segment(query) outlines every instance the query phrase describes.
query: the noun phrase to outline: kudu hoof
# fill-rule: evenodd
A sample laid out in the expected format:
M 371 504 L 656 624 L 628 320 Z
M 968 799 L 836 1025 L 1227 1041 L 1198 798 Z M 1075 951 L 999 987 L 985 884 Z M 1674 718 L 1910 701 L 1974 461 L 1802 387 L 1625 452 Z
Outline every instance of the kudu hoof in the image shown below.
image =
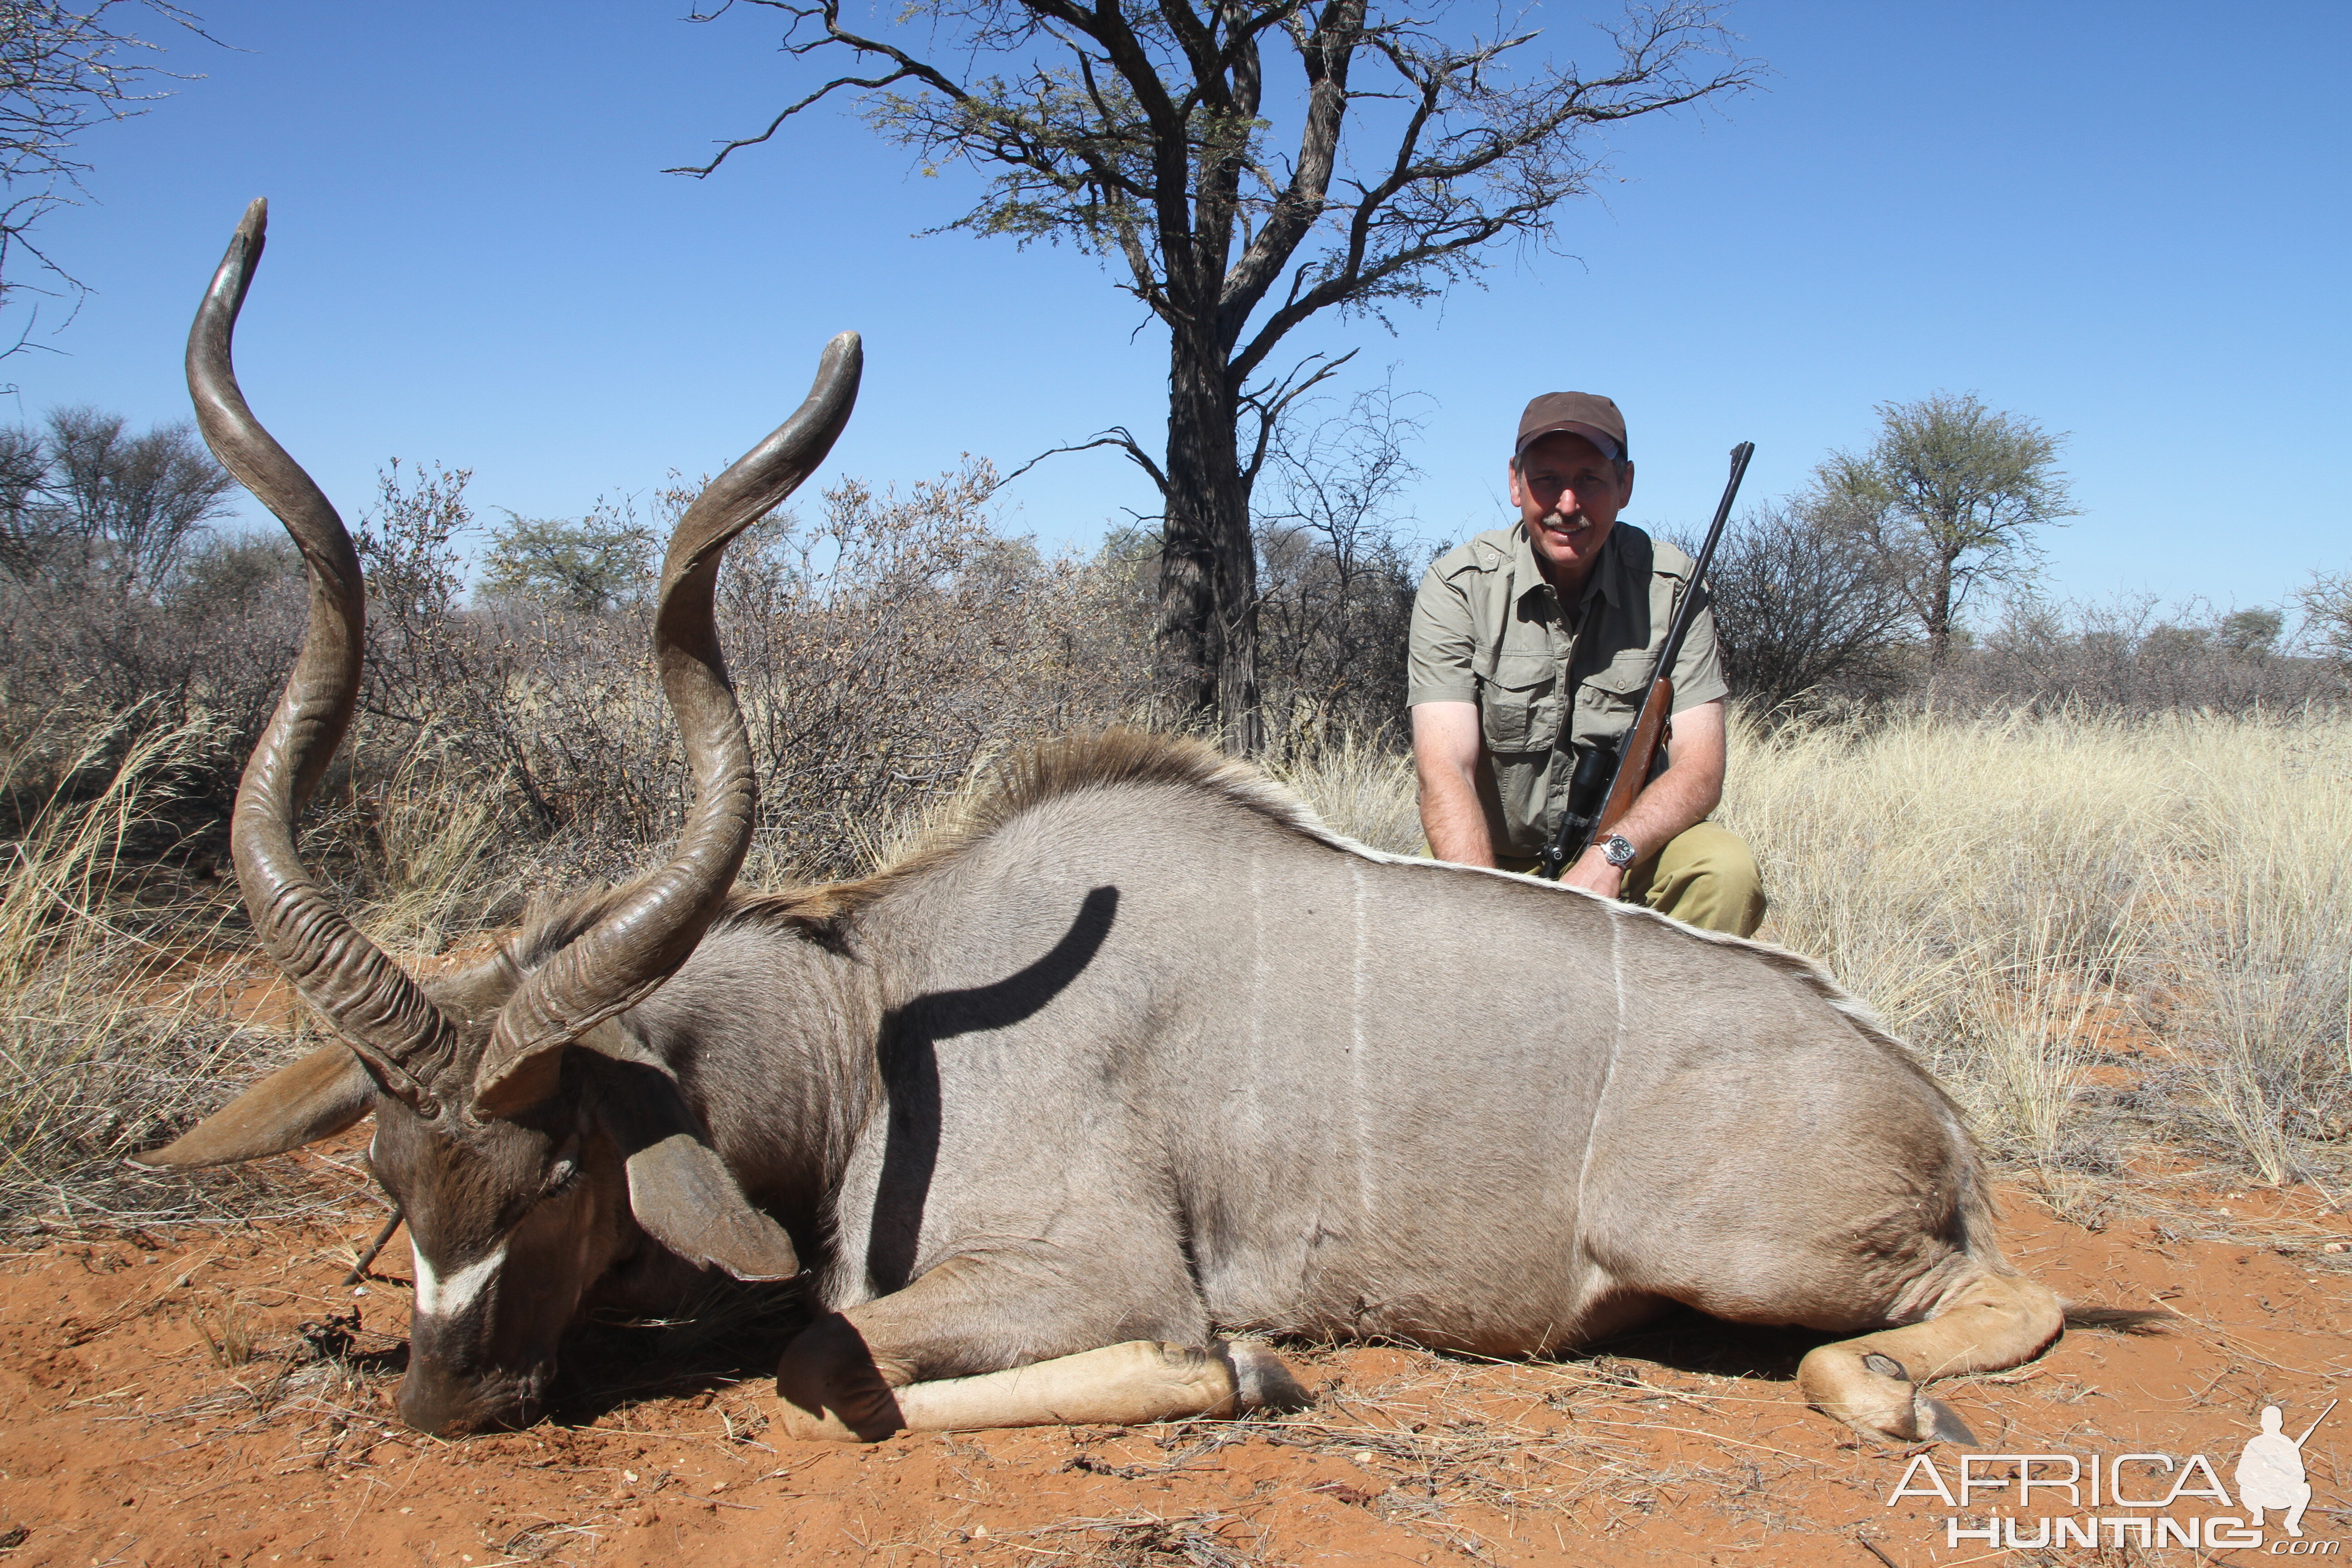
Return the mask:
M 1857 1352 L 1849 1345 L 1826 1345 L 1811 1352 L 1800 1365 L 1798 1385 L 1809 1405 L 1880 1444 L 1897 1447 L 1933 1441 L 1976 1447 L 1979 1442 L 1956 1410 L 1918 1387 L 1901 1363 L 1878 1352 Z
M 1218 1353 L 1232 1372 L 1235 1394 L 1235 1414 L 1281 1413 L 1304 1409 L 1313 1405 L 1313 1397 L 1297 1382 L 1286 1364 L 1269 1346 L 1253 1342 L 1237 1342 L 1220 1344 Z

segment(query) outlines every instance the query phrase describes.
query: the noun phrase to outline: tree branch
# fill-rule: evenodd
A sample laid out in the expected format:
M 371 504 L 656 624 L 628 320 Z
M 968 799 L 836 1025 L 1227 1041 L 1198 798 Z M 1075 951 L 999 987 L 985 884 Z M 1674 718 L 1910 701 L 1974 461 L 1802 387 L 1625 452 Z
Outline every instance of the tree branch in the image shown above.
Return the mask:
M 737 150 L 768 142 L 785 121 L 845 86 L 877 89 L 908 79 L 919 79 L 959 104 L 970 102 L 970 96 L 962 88 L 932 67 L 887 44 L 845 32 L 838 26 L 838 0 L 824 0 L 816 6 L 780 4 L 775 0 L 752 0 L 784 11 L 795 19 L 787 35 L 786 52 L 800 58 L 829 45 L 844 45 L 860 56 L 876 55 L 891 60 L 897 68 L 886 76 L 871 79 L 843 77 L 826 83 L 779 112 L 759 134 L 727 142 L 707 164 L 669 167 L 661 172 L 707 177 Z M 803 22 L 819 18 L 824 22 L 826 37 L 798 45 L 790 40 Z M 722 5 L 719 11 L 695 15 L 695 20 L 713 19 L 728 7 Z
M 1273 387 L 1259 393 L 1244 392 L 1240 399 L 1241 405 L 1251 410 L 1259 421 L 1251 457 L 1242 470 L 1244 489 L 1253 488 L 1266 458 L 1270 439 L 1285 411 L 1314 387 L 1330 377 L 1360 351 L 1351 350 L 1333 360 L 1321 353 L 1312 354 L 1296 365 Z M 1311 366 L 1316 367 L 1302 379 L 1300 375 Z
M 1034 457 L 1002 478 L 992 489 L 1000 489 L 1029 471 L 1052 456 L 1087 450 L 1108 446 L 1120 448 L 1130 459 L 1142 468 L 1164 496 L 1170 486 L 1160 468 L 1141 447 L 1126 426 L 1114 426 L 1086 442 L 1047 449 Z

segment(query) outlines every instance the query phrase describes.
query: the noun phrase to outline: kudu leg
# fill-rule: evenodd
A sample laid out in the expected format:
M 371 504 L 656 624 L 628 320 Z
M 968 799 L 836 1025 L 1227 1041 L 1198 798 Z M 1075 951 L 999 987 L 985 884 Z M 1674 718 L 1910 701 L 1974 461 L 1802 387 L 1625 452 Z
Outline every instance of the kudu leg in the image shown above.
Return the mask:
M 1277 1356 L 1260 1346 L 1215 1342 L 1199 1347 L 1147 1340 L 1129 1341 L 975 1375 L 917 1381 L 918 1348 L 907 1336 L 907 1298 L 911 1290 L 822 1319 L 791 1342 L 778 1368 L 778 1388 L 786 1434 L 801 1440 L 875 1441 L 900 1431 L 939 1431 L 1060 1424 L 1137 1425 L 1301 1405 L 1307 1399 Z
M 2056 1297 L 2044 1287 L 2020 1276 L 1986 1274 L 1961 1289 L 1926 1321 L 1818 1347 L 1806 1356 L 1799 1368 L 1798 1384 L 1808 1403 L 1871 1436 L 1900 1443 L 1938 1439 L 1972 1444 L 1975 1439 L 1952 1409 L 1925 1394 L 1921 1385 L 1937 1378 L 1961 1373 L 2003 1370 L 2027 1361 L 2051 1344 L 2063 1329 L 2063 1311 Z

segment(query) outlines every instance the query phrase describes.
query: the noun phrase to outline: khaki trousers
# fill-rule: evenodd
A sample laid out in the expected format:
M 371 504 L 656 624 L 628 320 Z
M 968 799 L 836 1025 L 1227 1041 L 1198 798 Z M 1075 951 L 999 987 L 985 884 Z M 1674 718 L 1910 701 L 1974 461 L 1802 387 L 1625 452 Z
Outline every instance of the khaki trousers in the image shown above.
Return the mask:
M 1656 856 L 1630 868 L 1620 897 L 1682 921 L 1708 930 L 1746 937 L 1757 931 L 1768 909 L 1759 871 L 1751 851 L 1741 838 L 1712 821 L 1703 821 L 1671 840 Z M 1507 870 L 1532 873 L 1538 863 L 1535 859 L 1498 856 L 1498 864 Z

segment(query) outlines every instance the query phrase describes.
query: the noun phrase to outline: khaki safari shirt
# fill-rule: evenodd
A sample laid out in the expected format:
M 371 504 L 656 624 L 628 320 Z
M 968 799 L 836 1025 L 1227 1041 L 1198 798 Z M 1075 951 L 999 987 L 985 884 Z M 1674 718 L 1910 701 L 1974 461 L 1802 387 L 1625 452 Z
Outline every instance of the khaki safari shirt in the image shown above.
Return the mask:
M 1524 524 L 1482 532 L 1433 563 L 1419 589 L 1410 626 L 1408 705 L 1445 700 L 1475 702 L 1508 837 L 1497 853 L 1537 856 L 1563 812 L 1575 762 L 1570 744 L 1618 740 L 1633 726 L 1644 683 L 1664 640 L 1678 596 L 1689 585 L 1696 563 L 1681 550 L 1620 521 L 1612 529 L 1575 605 L 1563 611 L 1557 591 L 1540 571 Z M 1713 617 L 1703 598 L 1671 674 L 1675 713 L 1727 696 Z

